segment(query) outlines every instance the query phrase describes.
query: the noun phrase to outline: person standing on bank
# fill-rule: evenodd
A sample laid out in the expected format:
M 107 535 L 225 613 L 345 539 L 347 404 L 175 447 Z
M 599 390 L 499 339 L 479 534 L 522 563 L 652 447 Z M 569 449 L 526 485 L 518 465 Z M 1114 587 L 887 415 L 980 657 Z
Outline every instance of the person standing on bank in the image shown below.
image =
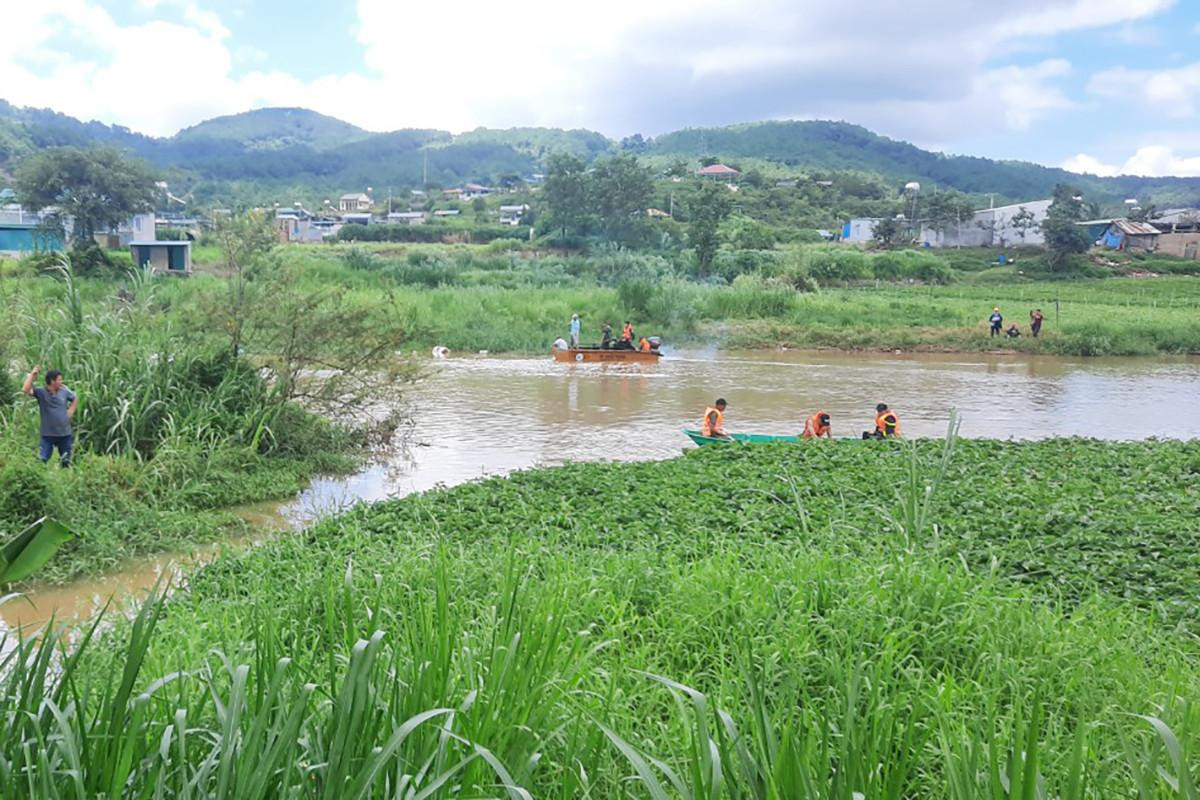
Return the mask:
M 570 337 L 570 344 L 572 348 L 579 348 L 581 323 L 577 314 L 573 314 L 571 318 L 569 329 Z
M 1041 308 L 1030 311 L 1030 327 L 1033 338 L 1038 338 L 1044 318 Z
M 990 328 L 990 337 L 1000 336 L 1003 322 L 1003 317 L 1000 311 L 999 307 L 995 307 L 989 318 Z
M 61 465 L 69 468 L 73 442 L 71 423 L 78 404 L 77 396 L 63 384 L 61 371 L 51 370 L 45 374 L 45 387 L 35 387 L 34 383 L 41 370 L 40 366 L 35 366 L 25 379 L 22 388 L 23 393 L 35 398 L 39 404 L 40 420 L 40 445 L 39 456 L 42 462 L 48 462 L 54 449 L 58 450 Z

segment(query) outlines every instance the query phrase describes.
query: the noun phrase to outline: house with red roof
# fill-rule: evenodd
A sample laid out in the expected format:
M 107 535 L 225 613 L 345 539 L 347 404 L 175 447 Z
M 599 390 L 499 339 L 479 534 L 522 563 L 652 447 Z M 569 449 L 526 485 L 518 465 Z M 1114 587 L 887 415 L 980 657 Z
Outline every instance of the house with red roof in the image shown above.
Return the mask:
M 711 178 L 716 180 L 731 181 L 736 180 L 741 174 L 738 170 L 723 164 L 719 163 L 703 167 L 697 171 L 698 176 L 702 178 Z

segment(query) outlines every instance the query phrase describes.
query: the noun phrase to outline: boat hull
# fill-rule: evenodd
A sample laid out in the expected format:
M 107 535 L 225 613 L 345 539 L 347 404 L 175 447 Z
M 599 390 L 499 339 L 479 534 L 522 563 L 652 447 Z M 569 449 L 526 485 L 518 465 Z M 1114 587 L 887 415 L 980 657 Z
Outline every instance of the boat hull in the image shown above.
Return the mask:
M 684 433 L 695 443 L 702 446 L 706 444 L 736 442 L 746 444 L 783 442 L 796 443 L 802 439 L 798 436 L 735 433 L 731 434 L 729 439 L 704 436 L 700 431 L 684 429 Z
M 771 443 L 795 443 L 805 441 L 799 436 L 737 433 L 730 434 L 730 438 L 723 438 L 707 437 L 697 430 L 686 429 L 682 431 L 696 444 L 702 446 L 717 443 L 733 443 L 748 444 Z M 860 441 L 852 437 L 840 437 L 833 440 L 841 442 L 850 441 Z
M 654 351 L 647 352 L 632 350 L 623 350 L 591 348 L 573 348 L 565 350 L 553 350 L 554 361 L 562 363 L 657 363 L 662 354 Z

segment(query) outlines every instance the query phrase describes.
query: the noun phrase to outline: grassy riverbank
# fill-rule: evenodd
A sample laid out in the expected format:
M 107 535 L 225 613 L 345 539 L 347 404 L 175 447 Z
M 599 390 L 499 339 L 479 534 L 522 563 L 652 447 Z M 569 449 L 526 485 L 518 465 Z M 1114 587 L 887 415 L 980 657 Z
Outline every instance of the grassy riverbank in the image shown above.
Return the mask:
M 0 299 L 7 310 L 0 322 L 0 542 L 5 542 L 43 515 L 59 520 L 77 534 L 36 578 L 53 582 L 112 570 L 132 558 L 244 533 L 243 520 L 219 510 L 233 505 L 295 494 L 317 473 L 349 471 L 360 461 L 363 419 L 351 416 L 360 381 L 353 365 L 366 362 L 372 378 L 385 382 L 392 374 L 386 361 L 363 359 L 386 336 L 359 336 L 360 327 L 305 295 L 265 282 L 242 293 L 257 300 L 234 313 L 240 300 L 224 286 L 204 296 L 188 295 L 173 280 L 134 273 L 120 278 L 83 280 L 62 269 L 51 274 L 0 280 Z M 39 433 L 37 404 L 19 391 L 28 369 L 59 370 L 80 401 L 74 420 L 75 448 L 70 470 L 36 460 Z M 326 328 L 337 343 L 312 351 L 306 325 Z M 317 414 L 324 402 L 348 413 L 341 417 Z M 254 350 L 261 341 L 282 342 L 286 349 Z M 305 306 L 300 323 L 292 322 L 292 303 Z M 310 379 L 312 358 L 319 358 L 324 373 Z M 410 371 L 388 385 L 393 399 Z M 349 362 L 340 360 L 340 349 L 350 351 Z
M 1182 797 L 1154 769 L 1180 780 L 1179 761 L 1195 766 L 1200 722 L 1200 650 L 1197 641 L 1200 447 L 1195 443 L 1102 444 L 1078 439 L 1034 443 L 959 442 L 951 455 L 939 441 L 705 448 L 667 462 L 546 468 L 362 508 L 203 568 L 158 618 L 120 629 L 64 674 L 4 673 L 1 794 L 95 795 L 106 786 L 223 796 L 391 796 L 403 785 L 431 796 L 791 798 Z M 1162 721 L 1161 736 L 1139 713 Z
M 439 344 L 460 352 L 544 352 L 556 336 L 564 335 L 571 313 L 582 315 L 585 340 L 598 339 L 601 323 L 632 319 L 638 332 L 661 334 L 672 346 L 716 345 L 741 348 L 822 347 L 850 349 L 983 351 L 997 349 L 1065 355 L 1135 355 L 1200 353 L 1200 277 L 1121 277 L 1121 270 L 1092 268 L 1090 273 L 1111 276 L 1057 280 L 1027 264 L 990 267 L 983 251 L 934 253 L 910 251 L 869 255 L 848 247 L 815 246 L 727 254 L 724 271 L 710 282 L 698 282 L 683 266 L 658 255 L 612 252 L 583 257 L 460 246 L 359 246 L 284 248 L 279 259 L 307 282 L 345 286 L 351 296 L 365 300 L 386 296 L 403 322 L 407 345 L 420 351 Z M 996 305 L 1025 334 L 1020 339 L 990 338 L 985 320 Z M 1040 307 L 1047 316 L 1041 339 L 1033 340 L 1028 327 L 1029 312 Z M 204 291 L 199 281 L 189 290 Z

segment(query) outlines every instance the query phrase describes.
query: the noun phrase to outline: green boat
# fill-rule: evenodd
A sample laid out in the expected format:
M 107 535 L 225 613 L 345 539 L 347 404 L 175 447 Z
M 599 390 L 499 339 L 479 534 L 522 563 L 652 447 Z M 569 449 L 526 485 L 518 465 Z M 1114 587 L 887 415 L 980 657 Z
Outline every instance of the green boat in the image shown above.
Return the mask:
M 702 446 L 715 443 L 728 443 L 732 441 L 743 444 L 774 443 L 782 442 L 795 443 L 803 441 L 801 436 L 758 434 L 732 433 L 729 438 L 706 437 L 698 430 L 684 429 L 684 433 L 696 444 Z M 853 437 L 837 437 L 832 441 L 861 441 Z
M 729 439 L 704 436 L 700 431 L 685 429 L 684 433 L 695 443 L 701 446 L 713 443 L 726 443 L 732 440 L 743 444 L 760 443 L 785 442 L 795 443 L 801 441 L 801 437 L 797 436 L 758 434 L 732 433 Z

